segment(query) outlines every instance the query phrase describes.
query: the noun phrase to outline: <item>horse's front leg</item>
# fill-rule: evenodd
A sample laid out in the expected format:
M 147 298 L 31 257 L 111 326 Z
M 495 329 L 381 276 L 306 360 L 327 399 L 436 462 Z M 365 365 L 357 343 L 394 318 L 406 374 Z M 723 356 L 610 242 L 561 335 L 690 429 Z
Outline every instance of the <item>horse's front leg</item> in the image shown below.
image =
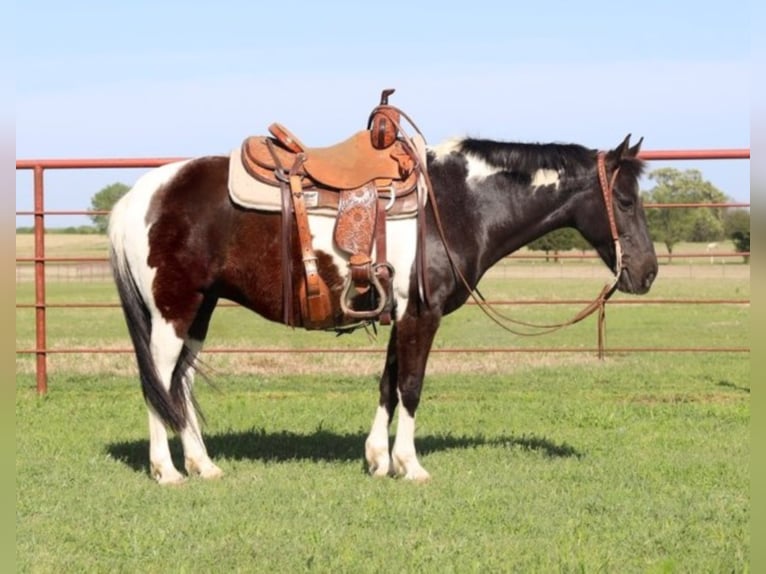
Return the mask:
M 434 313 L 422 312 L 416 317 L 406 314 L 398 324 L 397 349 L 397 381 L 396 388 L 400 406 L 396 435 L 392 451 L 392 458 L 395 474 L 410 480 L 427 481 L 431 476 L 419 463 L 414 445 L 415 425 L 415 414 L 419 404 L 428 357 L 434 337 L 440 322 L 440 317 Z
M 397 352 L 396 348 L 397 330 L 397 324 L 393 325 L 387 349 L 386 362 L 380 382 L 380 397 L 372 427 L 365 444 L 365 454 L 368 465 L 369 472 L 375 476 L 386 476 L 390 474 L 391 462 L 389 451 L 389 426 L 398 403 L 398 395 L 396 391 L 397 379 Z
M 423 314 L 417 318 L 407 314 L 394 326 L 389 342 L 385 369 L 380 384 L 380 399 L 371 431 L 366 442 L 366 457 L 370 472 L 376 476 L 395 474 L 412 480 L 423 481 L 430 479 L 428 472 L 419 463 L 414 445 L 415 415 L 420 398 L 427 359 L 440 319 L 432 314 Z M 402 403 L 391 458 L 388 450 L 389 440 L 388 429 L 398 402 Z

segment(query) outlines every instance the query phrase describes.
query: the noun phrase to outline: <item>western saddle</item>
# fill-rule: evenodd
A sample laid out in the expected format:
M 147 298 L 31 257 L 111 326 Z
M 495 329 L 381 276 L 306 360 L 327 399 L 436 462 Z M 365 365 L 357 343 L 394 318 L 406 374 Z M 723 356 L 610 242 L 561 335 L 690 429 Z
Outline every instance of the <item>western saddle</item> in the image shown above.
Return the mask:
M 386 260 L 386 217 L 417 215 L 420 226 L 425 197 L 424 182 L 426 166 L 421 136 L 416 144 L 400 127 L 401 117 L 409 118 L 400 110 L 388 104 L 388 98 L 395 90 L 387 89 L 382 92 L 380 104 L 372 110 L 366 129 L 331 147 L 307 147 L 281 124 L 273 123 L 269 128 L 270 136 L 250 136 L 243 142 L 241 150 L 242 163 L 246 171 L 259 182 L 281 189 L 284 322 L 289 325 L 299 324 L 294 316 L 292 257 L 293 213 L 299 242 L 304 274 L 298 290 L 302 326 L 308 329 L 337 328 L 328 287 L 319 274 L 316 255 L 313 248 L 307 208 L 331 205 L 337 208 L 333 239 L 338 249 L 348 255 L 348 271 L 340 298 L 340 307 L 345 320 L 390 323 L 393 301 L 391 289 L 394 269 Z M 370 294 L 369 303 L 356 309 L 355 297 Z

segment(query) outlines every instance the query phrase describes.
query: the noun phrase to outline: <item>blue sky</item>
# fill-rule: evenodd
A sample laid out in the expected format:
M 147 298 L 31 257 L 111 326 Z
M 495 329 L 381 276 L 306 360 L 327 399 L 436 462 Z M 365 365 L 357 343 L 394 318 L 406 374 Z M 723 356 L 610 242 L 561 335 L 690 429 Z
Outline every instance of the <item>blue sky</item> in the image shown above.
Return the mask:
M 362 128 L 383 87 L 398 89 L 391 101 L 412 115 L 430 144 L 458 134 L 507 140 L 573 142 L 603 149 L 614 146 L 628 133 L 645 137 L 644 149 L 750 147 L 750 8 L 747 2 L 646 1 L 639 3 L 543 0 L 535 2 L 424 2 L 300 1 L 286 2 L 222 1 L 36 2 L 16 4 L 16 158 L 173 157 L 227 153 L 249 134 L 263 133 L 270 122 L 278 120 L 312 145 L 330 144 Z M 46 209 L 86 209 L 94 192 L 117 180 L 131 185 L 144 170 L 46 171 Z M 737 200 L 750 201 L 748 160 L 706 162 L 650 163 L 649 170 L 667 166 L 700 169 L 706 179 Z M 16 210 L 31 209 L 31 175 L 17 171 Z M 87 218 L 50 218 L 49 225 L 60 226 L 88 223 Z M 29 218 L 17 218 L 17 225 L 29 224 Z

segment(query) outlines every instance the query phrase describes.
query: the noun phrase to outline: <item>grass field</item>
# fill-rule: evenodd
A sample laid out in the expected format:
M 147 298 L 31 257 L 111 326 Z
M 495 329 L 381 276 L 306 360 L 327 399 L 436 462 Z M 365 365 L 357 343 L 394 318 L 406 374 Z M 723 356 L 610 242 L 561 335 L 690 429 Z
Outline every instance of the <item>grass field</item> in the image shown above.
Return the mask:
M 36 398 L 32 376 L 18 376 L 16 399 L 16 563 L 18 572 L 381 572 L 747 572 L 750 551 L 749 444 L 749 361 L 738 355 L 681 357 L 659 354 L 564 365 L 517 365 L 502 373 L 431 374 L 419 413 L 418 445 L 422 462 L 435 478 L 427 486 L 370 478 L 363 473 L 363 443 L 375 408 L 376 382 L 372 374 L 322 375 L 218 376 L 215 388 L 200 386 L 198 394 L 209 422 L 206 428 L 208 448 L 227 476 L 216 482 L 193 480 L 179 488 L 161 488 L 148 479 L 146 416 L 134 378 L 122 376 L 58 375 L 47 399 Z M 178 466 L 182 464 L 178 442 L 172 443 Z
M 146 416 L 131 355 L 51 355 L 50 394 L 37 397 L 31 356 L 16 355 L 16 569 L 23 572 L 470 572 L 748 572 L 750 552 L 750 365 L 748 353 L 619 353 L 599 362 L 592 353 L 432 354 L 418 420 L 416 444 L 433 480 L 426 486 L 365 476 L 362 447 L 373 417 L 387 331 L 371 342 L 362 333 L 343 337 L 289 330 L 232 307 L 217 311 L 209 338 L 210 347 L 281 347 L 363 348 L 374 353 L 285 356 L 272 353 L 207 355 L 204 359 L 215 385 L 199 384 L 197 395 L 208 421 L 205 431 L 209 451 L 227 476 L 213 483 L 195 479 L 178 488 L 160 488 L 149 479 Z M 617 305 L 608 306 L 608 347 L 749 346 L 750 305 Z M 593 348 L 595 344 L 594 320 L 541 338 L 518 338 L 498 330 L 475 308 L 466 307 L 444 320 L 435 349 L 481 346 Z M 119 309 L 53 309 L 48 310 L 49 344 L 55 348 L 87 346 L 128 347 L 127 336 Z M 729 271 L 748 267 L 726 264 L 727 274 L 712 277 L 660 272 L 651 298 L 750 298 L 749 274 Z M 595 296 L 604 279 L 587 275 L 577 278 L 488 278 L 481 287 L 488 298 L 545 299 Z M 48 302 L 116 302 L 111 283 L 49 283 Z M 517 317 L 543 321 L 570 317 L 576 306 L 520 305 L 506 309 Z M 33 310 L 16 309 L 17 348 L 34 347 Z M 33 285 L 17 282 L 17 303 L 33 302 Z M 171 443 L 178 467 L 182 467 L 180 444 Z M 641 302 L 640 298 L 618 295 L 615 299 Z

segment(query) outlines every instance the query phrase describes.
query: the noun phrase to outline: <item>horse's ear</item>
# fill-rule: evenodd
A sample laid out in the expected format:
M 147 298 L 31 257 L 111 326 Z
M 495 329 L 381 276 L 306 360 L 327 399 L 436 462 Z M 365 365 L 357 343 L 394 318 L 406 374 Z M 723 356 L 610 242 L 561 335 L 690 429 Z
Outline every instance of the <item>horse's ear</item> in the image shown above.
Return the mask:
M 613 150 L 609 154 L 613 161 L 619 162 L 624 159 L 629 158 L 635 158 L 638 154 L 643 141 L 643 137 L 632 147 L 630 147 L 630 142 L 631 134 L 628 134 L 620 144 Z
M 630 141 L 631 134 L 628 134 L 622 142 L 622 143 L 617 146 L 613 152 L 615 159 L 618 161 L 622 159 L 629 153 L 629 149 Z
M 637 143 L 633 146 L 628 149 L 627 154 L 630 157 L 637 157 L 640 151 L 641 146 L 644 138 L 642 136 Z

